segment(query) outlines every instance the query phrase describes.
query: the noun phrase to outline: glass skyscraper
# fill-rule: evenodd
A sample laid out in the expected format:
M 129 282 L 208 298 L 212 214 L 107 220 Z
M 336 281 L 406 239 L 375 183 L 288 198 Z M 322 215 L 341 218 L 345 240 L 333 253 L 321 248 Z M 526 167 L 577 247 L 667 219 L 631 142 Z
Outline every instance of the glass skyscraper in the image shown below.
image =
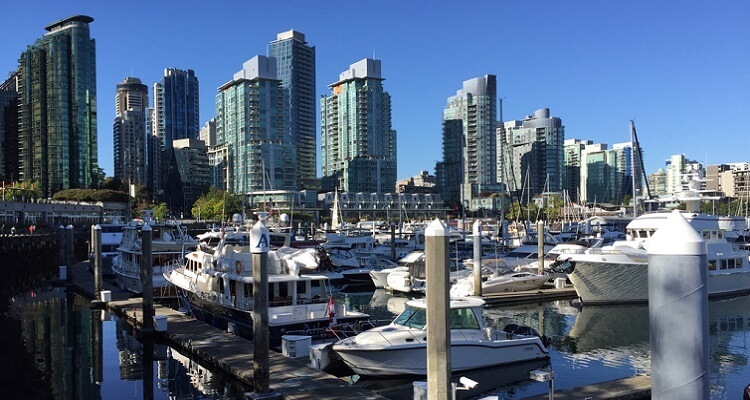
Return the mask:
M 198 139 L 200 130 L 199 113 L 199 84 L 193 70 L 182 70 L 174 68 L 166 68 L 162 80 L 153 86 L 154 105 L 150 123 L 151 135 L 148 148 L 149 159 L 147 175 L 152 175 L 152 193 L 156 199 L 164 200 L 166 195 L 164 185 L 168 173 L 167 169 L 171 162 L 171 153 L 166 150 L 173 148 L 173 141 L 180 139 Z
M 345 192 L 384 193 L 395 191 L 397 164 L 396 131 L 392 129 L 391 118 L 391 99 L 389 93 L 383 90 L 381 71 L 381 60 L 364 59 L 351 65 L 348 70 L 340 74 L 339 81 L 328 86 L 333 93 L 320 99 L 321 111 L 322 185 L 323 190 L 331 191 L 335 188 Z
M 276 74 L 288 96 L 287 108 L 289 117 L 289 122 L 287 127 L 291 133 L 292 143 L 296 146 L 297 162 L 297 180 L 299 189 L 313 189 L 316 185 L 316 149 L 315 70 L 315 47 L 308 46 L 303 33 L 291 30 L 286 32 L 279 33 L 276 40 L 270 43 L 270 56 L 276 61 Z
M 199 84 L 193 70 L 182 70 L 174 68 L 167 68 L 161 81 L 154 85 L 155 133 L 160 139 L 164 148 L 171 148 L 173 139 L 198 139 L 200 130 L 199 113 Z
M 62 189 L 91 187 L 97 185 L 98 169 L 97 162 L 98 144 L 97 140 L 96 67 L 95 41 L 90 36 L 89 24 L 94 20 L 90 16 L 78 15 L 52 23 L 46 27 L 47 33 L 21 54 L 19 61 L 19 166 L 20 181 L 38 181 L 45 198 Z

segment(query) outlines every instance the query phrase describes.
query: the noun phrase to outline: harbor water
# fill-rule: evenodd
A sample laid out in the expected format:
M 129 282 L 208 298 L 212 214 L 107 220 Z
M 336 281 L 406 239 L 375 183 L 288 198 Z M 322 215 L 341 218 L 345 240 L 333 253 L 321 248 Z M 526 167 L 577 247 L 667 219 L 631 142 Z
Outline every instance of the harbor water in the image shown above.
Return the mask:
M 0 398 L 48 399 L 239 399 L 250 389 L 217 371 L 202 367 L 200 362 L 163 344 L 139 340 L 130 327 L 108 313 L 90 308 L 90 302 L 69 288 L 40 286 L 32 288 L 4 288 L 0 316 L 0 362 L 6 372 L 0 375 Z M 460 374 L 480 383 L 474 390 L 457 392 L 460 399 L 474 399 L 492 395 L 504 399 L 519 399 L 548 393 L 548 384 L 529 380 L 529 371 L 539 368 L 551 368 L 555 373 L 554 388 L 559 390 L 650 373 L 648 305 L 575 308 L 567 301 L 553 301 L 536 304 L 492 307 L 484 311 L 493 326 L 501 327 L 510 322 L 532 326 L 552 339 L 549 361 L 511 365 Z M 750 297 L 710 302 L 709 312 L 711 400 L 741 398 L 744 387 L 750 384 Z M 402 311 L 408 298 L 379 290 L 341 294 L 349 308 L 370 313 L 374 318 L 389 320 Z M 398 380 L 361 378 L 356 376 L 343 377 L 353 385 L 373 390 L 390 399 L 412 399 L 412 378 Z

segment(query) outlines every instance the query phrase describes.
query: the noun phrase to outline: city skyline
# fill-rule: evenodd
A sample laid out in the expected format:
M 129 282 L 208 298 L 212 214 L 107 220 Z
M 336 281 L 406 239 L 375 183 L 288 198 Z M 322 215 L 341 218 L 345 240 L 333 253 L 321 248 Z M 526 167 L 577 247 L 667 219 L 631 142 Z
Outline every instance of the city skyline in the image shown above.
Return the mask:
M 325 93 L 344 67 L 369 56 L 383 61 L 385 84 L 392 97 L 393 129 L 398 131 L 398 179 L 416 175 L 423 169 L 434 173 L 435 162 L 441 160 L 442 114 L 448 99 L 463 81 L 488 74 L 497 75 L 497 97 L 503 100 L 502 120 L 521 119 L 540 108 L 550 108 L 565 126 L 565 137 L 612 144 L 629 141 L 629 119 L 635 119 L 648 173 L 654 173 L 672 154 L 685 154 L 688 158 L 707 164 L 741 162 L 748 159 L 742 151 L 750 141 L 740 115 L 750 108 L 750 78 L 744 69 L 750 49 L 750 4 L 681 2 L 679 7 L 670 4 L 582 2 L 572 3 L 533 2 L 476 4 L 458 9 L 419 3 L 399 4 L 388 1 L 376 10 L 290 2 L 280 11 L 278 4 L 258 4 L 245 8 L 226 2 L 176 7 L 177 2 L 139 5 L 135 13 L 123 13 L 123 8 L 91 1 L 71 3 L 43 2 L 44 8 L 12 3 L 5 6 L 8 20 L 0 29 L 4 50 L 0 56 L 0 75 L 16 70 L 20 54 L 44 33 L 45 25 L 78 14 L 92 16 L 91 37 L 96 40 L 99 163 L 109 177 L 114 174 L 112 126 L 116 85 L 128 76 L 136 77 L 149 87 L 160 79 L 164 68 L 193 69 L 200 80 L 200 126 L 214 116 L 216 91 L 242 62 L 257 54 L 268 54 L 268 44 L 280 33 L 293 29 L 304 34 L 307 42 L 316 49 L 316 93 Z M 316 124 L 318 160 L 320 156 L 320 118 Z

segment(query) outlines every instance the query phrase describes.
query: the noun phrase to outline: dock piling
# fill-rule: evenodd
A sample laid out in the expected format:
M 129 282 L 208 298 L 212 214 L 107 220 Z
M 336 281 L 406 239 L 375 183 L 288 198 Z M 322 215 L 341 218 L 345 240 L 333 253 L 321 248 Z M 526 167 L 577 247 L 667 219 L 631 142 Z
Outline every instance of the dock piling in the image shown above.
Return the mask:
M 140 272 L 140 277 L 142 286 L 143 310 L 143 320 L 141 332 L 145 334 L 150 334 L 154 331 L 153 322 L 154 311 L 153 306 L 153 281 L 152 248 L 152 229 L 148 223 L 144 223 L 141 232 L 141 249 Z
M 659 400 L 669 399 L 694 400 L 709 399 L 711 382 L 709 374 L 707 260 L 705 240 L 685 219 L 676 209 L 667 219 L 666 223 L 654 233 L 649 242 L 648 261 L 648 285 L 652 398 Z
M 481 272 L 482 266 L 481 259 L 482 255 L 481 242 L 481 228 L 479 220 L 475 220 L 473 224 L 473 256 L 474 262 L 473 266 L 474 286 L 474 296 L 482 296 L 482 285 Z
M 270 235 L 265 223 L 267 213 L 260 213 L 258 222 L 253 227 L 250 232 L 250 251 L 252 255 L 253 307 L 252 315 L 253 323 L 253 393 L 250 398 L 257 399 L 278 399 L 282 398 L 280 394 L 269 392 L 270 384 L 269 359 L 269 345 L 268 284 L 268 254 L 270 247 Z
M 450 332 L 448 322 L 450 304 L 448 270 L 449 261 L 448 228 L 439 219 L 435 219 L 427 228 L 425 232 L 425 254 L 427 286 L 426 290 L 427 306 L 427 331 L 430 338 L 427 342 L 427 374 L 428 398 L 438 400 L 450 400 L 452 395 L 451 376 L 452 369 L 451 362 Z
M 102 227 L 97 224 L 92 226 L 91 232 L 92 234 L 92 248 L 94 268 L 94 290 L 97 297 L 99 297 L 101 292 L 102 284 Z

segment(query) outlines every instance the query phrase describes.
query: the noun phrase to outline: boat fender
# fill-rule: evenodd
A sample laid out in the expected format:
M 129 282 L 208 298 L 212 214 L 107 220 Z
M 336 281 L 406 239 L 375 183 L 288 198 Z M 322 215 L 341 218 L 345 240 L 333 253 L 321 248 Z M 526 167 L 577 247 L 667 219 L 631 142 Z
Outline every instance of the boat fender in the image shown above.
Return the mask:
M 235 264 L 236 273 L 239 274 L 241 274 L 243 271 L 243 266 L 241 261 L 239 260 L 237 260 Z

